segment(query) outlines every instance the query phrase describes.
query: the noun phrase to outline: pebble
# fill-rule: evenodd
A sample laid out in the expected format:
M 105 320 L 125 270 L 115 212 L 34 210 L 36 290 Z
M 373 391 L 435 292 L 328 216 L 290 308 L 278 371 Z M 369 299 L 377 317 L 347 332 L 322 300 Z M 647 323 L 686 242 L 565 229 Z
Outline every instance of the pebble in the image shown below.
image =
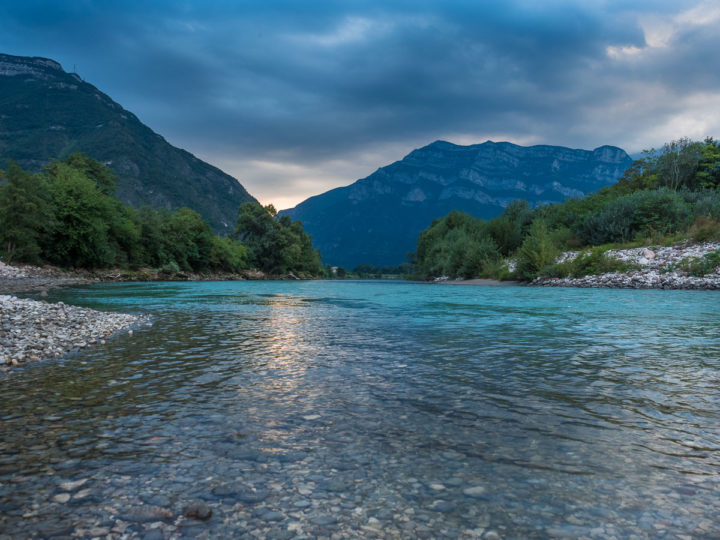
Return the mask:
M 62 494 L 58 494 L 53 497 L 53 500 L 60 503 L 67 503 L 70 499 L 70 494 L 66 493 L 60 493 Z

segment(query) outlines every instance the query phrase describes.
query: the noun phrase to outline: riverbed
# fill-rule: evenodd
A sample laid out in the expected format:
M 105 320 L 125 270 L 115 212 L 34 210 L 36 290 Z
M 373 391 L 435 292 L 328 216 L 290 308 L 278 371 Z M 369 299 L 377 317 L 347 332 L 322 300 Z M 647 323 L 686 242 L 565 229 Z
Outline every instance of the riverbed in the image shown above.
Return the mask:
M 152 317 L 154 324 L 61 359 L 38 362 L 0 380 L 0 537 L 97 536 L 152 538 L 474 537 L 485 538 L 610 537 L 718 537 L 717 511 L 720 475 L 720 298 L 715 291 L 599 290 L 514 287 L 448 287 L 396 282 L 314 282 L 117 283 L 50 292 L 47 300 Z M 213 514 L 205 520 L 183 511 L 203 504 Z

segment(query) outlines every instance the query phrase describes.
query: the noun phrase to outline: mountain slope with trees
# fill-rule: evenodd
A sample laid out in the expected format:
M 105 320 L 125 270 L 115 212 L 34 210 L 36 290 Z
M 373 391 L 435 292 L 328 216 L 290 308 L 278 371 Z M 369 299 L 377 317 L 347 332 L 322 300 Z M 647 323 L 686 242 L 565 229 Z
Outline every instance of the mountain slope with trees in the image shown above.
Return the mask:
M 264 208 L 255 202 L 244 203 L 236 212 L 234 233 L 230 236 L 214 235 L 210 226 L 196 211 L 184 207 L 172 212 L 166 209 L 156 210 L 146 205 L 137 210 L 115 198 L 115 176 L 109 168 L 77 152 L 62 161 L 54 161 L 39 173 L 28 172 L 12 162 L 7 172 L 0 171 L 0 179 L 7 179 L 0 187 L 0 258 L 7 263 L 51 264 L 65 268 L 99 269 L 108 268 L 133 269 L 153 267 L 168 277 L 182 272 L 209 273 L 237 273 L 250 269 L 258 269 L 270 275 L 293 273 L 303 278 L 323 275 L 319 252 L 315 251 L 301 224 L 285 217 L 277 221 L 271 208 Z
M 302 222 L 323 254 L 326 263 L 351 268 L 359 264 L 396 265 L 403 262 L 406 253 L 414 250 L 418 234 L 434 220 L 453 210 L 462 210 L 477 218 L 491 218 L 503 212 L 514 199 L 527 199 L 533 207 L 561 201 L 569 197 L 584 195 L 616 182 L 632 162 L 631 158 L 620 148 L 604 146 L 591 151 L 552 146 L 524 147 L 505 142 L 461 146 L 443 141 L 437 141 L 412 152 L 402 160 L 385 167 L 349 186 L 338 188 L 308 199 L 292 209 L 279 212 Z
M 658 150 L 650 150 L 632 164 L 618 182 L 587 196 L 570 199 L 562 203 L 541 206 L 534 209 L 525 201 L 513 201 L 500 216 L 488 221 L 480 220 L 462 212 L 454 211 L 436 221 L 419 235 L 414 270 L 419 277 L 510 277 L 529 279 L 539 276 L 579 277 L 583 275 L 620 270 L 623 265 L 604 256 L 604 252 L 617 245 L 663 243 L 690 239 L 696 241 L 720 240 L 720 143 L 710 138 L 702 142 L 682 139 L 668 143 Z M 556 257 L 563 251 L 579 249 L 586 251 L 571 261 L 556 264 Z M 506 262 L 509 258 L 516 263 L 511 275 Z
M 25 169 L 36 172 L 49 163 L 51 159 L 63 159 L 76 152 L 82 152 L 110 167 L 117 177 L 117 195 L 120 200 L 136 207 L 148 204 L 155 208 L 174 210 L 184 207 L 192 208 L 205 218 L 216 232 L 232 233 L 239 204 L 255 200 L 237 180 L 189 153 L 173 146 L 105 94 L 73 73 L 66 73 L 58 63 L 48 59 L 0 54 L 0 168 L 5 167 L 10 158 Z

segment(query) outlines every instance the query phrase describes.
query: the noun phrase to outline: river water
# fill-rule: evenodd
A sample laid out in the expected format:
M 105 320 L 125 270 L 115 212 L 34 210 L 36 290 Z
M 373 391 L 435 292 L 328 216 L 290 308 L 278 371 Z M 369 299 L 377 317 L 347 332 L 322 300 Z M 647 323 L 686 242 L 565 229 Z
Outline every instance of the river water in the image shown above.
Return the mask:
M 154 323 L 61 360 L 45 361 L 0 379 L 0 538 L 122 536 L 144 538 L 327 538 L 385 537 L 418 538 L 676 537 L 713 538 L 720 536 L 720 300 L 717 292 L 607 290 L 445 286 L 392 282 L 314 282 L 116 283 L 55 292 L 49 298 L 99 309 L 148 313 Z M 191 501 L 203 501 L 214 513 L 208 521 L 182 517 L 182 509 Z

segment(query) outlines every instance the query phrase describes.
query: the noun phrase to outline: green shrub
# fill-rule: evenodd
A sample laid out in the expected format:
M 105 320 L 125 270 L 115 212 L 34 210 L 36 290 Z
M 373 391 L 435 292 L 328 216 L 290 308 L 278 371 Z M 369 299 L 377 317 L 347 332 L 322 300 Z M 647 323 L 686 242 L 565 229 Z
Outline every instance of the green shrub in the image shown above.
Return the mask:
M 687 258 L 677 264 L 676 268 L 686 271 L 690 276 L 702 277 L 713 272 L 720 267 L 720 250 L 716 250 L 709 253 L 700 258 Z
M 720 240 L 720 219 L 714 219 L 710 217 L 700 216 L 694 222 L 689 231 L 691 238 L 698 242 L 702 242 L 714 240 Z
M 517 253 L 516 259 L 517 261 L 516 272 L 520 278 L 530 279 L 538 275 L 540 271 L 552 264 L 558 254 L 558 250 L 553 242 L 546 224 L 543 220 L 536 220 L 532 225 L 529 232 Z
M 636 231 L 648 235 L 655 233 L 665 234 L 670 233 L 687 226 L 690 215 L 690 208 L 680 195 L 676 192 L 665 189 L 660 189 L 652 191 L 643 191 L 632 194 L 630 198 L 637 207 L 633 219 L 633 226 Z
M 178 263 L 173 260 L 167 263 L 160 268 L 160 273 L 173 275 L 179 273 L 180 269 Z
M 577 233 L 586 245 L 598 245 L 610 243 L 625 243 L 638 236 L 658 238 L 681 229 L 687 226 L 690 216 L 690 207 L 677 192 L 662 188 L 655 190 L 643 190 L 621 197 L 606 204 L 601 211 L 586 216 L 579 224 Z
M 588 215 L 579 225 L 577 233 L 585 245 L 597 245 L 616 242 L 626 242 L 632 237 L 633 227 L 633 217 L 635 210 L 634 202 L 628 196 L 615 200 L 608 204 L 599 212 Z
M 693 214 L 695 217 L 699 217 L 703 216 L 718 219 L 720 219 L 720 191 L 712 191 L 709 190 L 701 192 L 695 192 L 696 197 L 693 197 L 694 200 L 688 200 L 689 203 L 693 204 Z

